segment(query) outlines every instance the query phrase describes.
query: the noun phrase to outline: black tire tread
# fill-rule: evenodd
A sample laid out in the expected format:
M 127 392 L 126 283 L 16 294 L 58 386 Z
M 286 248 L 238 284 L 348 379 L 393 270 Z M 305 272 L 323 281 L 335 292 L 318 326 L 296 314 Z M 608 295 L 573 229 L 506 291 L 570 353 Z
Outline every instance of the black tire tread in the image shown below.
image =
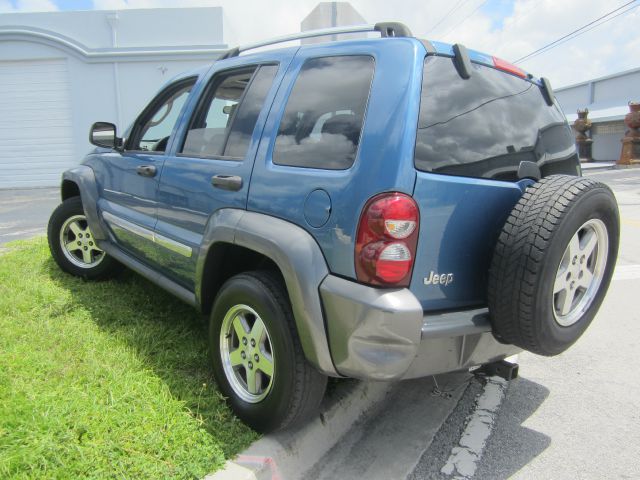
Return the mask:
M 587 178 L 562 175 L 554 175 L 542 179 L 527 190 L 515 206 L 507 220 L 498 239 L 494 252 L 489 272 L 488 293 L 488 302 L 494 333 L 499 340 L 515 345 L 538 354 L 547 355 L 556 354 L 541 347 L 536 340 L 535 302 L 536 284 L 539 280 L 539 273 L 543 267 L 544 252 L 552 241 L 557 228 L 569 212 L 571 204 L 577 196 L 597 188 L 604 188 L 610 192 L 609 187 L 602 183 Z
M 286 428 L 300 423 L 308 419 L 317 412 L 325 393 L 327 382 L 327 377 L 318 372 L 306 359 L 301 345 L 287 292 L 280 277 L 274 272 L 266 270 L 260 270 L 240 274 L 253 278 L 262 284 L 269 292 L 285 314 L 285 318 L 292 340 L 295 357 L 296 380 L 290 400 L 287 417 L 283 419 L 278 429 Z

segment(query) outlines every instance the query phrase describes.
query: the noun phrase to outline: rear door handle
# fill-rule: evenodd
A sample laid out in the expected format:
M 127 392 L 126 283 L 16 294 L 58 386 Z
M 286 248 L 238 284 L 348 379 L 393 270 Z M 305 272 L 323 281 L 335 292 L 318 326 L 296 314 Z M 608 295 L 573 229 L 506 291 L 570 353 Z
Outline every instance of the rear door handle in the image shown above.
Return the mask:
M 243 184 L 242 178 L 238 176 L 222 175 L 216 175 L 212 177 L 211 182 L 214 187 L 219 188 L 224 190 L 237 191 L 241 189 Z
M 141 165 L 136 168 L 137 175 L 148 177 L 153 177 L 156 175 L 157 171 L 156 167 L 152 165 Z

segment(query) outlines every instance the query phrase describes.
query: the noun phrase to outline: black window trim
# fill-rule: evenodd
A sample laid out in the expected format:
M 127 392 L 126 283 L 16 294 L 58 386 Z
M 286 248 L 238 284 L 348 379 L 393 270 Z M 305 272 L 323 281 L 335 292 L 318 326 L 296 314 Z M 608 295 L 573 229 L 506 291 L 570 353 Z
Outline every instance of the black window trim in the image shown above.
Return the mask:
M 327 172 L 346 172 L 354 168 L 359 158 L 360 150 L 368 114 L 372 94 L 373 82 L 374 84 L 377 68 L 377 57 L 370 52 L 350 52 L 346 53 L 325 55 L 315 55 L 307 57 L 300 66 L 292 83 L 287 93 L 287 98 L 285 103 L 279 116 L 277 127 L 273 136 L 269 150 L 270 151 L 268 159 L 272 166 L 280 168 L 288 168 L 303 169 Z M 358 140 L 358 145 L 354 156 L 354 160 L 348 168 L 342 169 L 334 169 L 305 166 L 290 165 L 275 163 L 273 157 L 276 142 L 281 123 L 283 119 L 290 96 L 304 66 L 308 61 L 320 58 L 345 57 L 351 56 L 360 57 L 370 57 L 373 61 L 373 71 L 369 85 L 367 97 L 364 108 L 362 124 Z
M 254 70 L 249 81 L 241 96 L 229 122 L 229 128 L 225 135 L 222 150 L 224 153 L 228 142 L 236 116 L 257 74 L 262 67 L 267 66 L 275 66 L 279 68 L 280 62 L 271 61 L 237 66 L 221 70 L 215 73 L 201 94 L 193 113 L 185 130 L 178 150 L 175 154 L 177 157 L 241 162 L 246 159 L 246 154 L 242 157 L 237 156 L 219 155 L 198 155 L 182 153 L 189 132 L 197 116 L 204 113 L 203 109 L 206 105 L 206 100 L 209 94 L 215 91 L 222 81 L 230 75 L 236 73 L 245 71 Z M 273 88 L 273 83 L 269 91 Z
M 198 75 L 194 75 L 176 81 L 167 86 L 154 97 L 137 117 L 134 123 L 129 136 L 124 140 L 124 152 L 131 153 L 139 153 L 153 155 L 166 155 L 166 151 L 159 152 L 146 150 L 134 149 L 129 148 L 134 140 L 139 135 L 142 128 L 143 119 L 148 120 L 146 118 L 150 113 L 155 112 L 156 108 L 167 100 L 173 92 L 179 91 L 180 89 L 190 85 L 192 89 L 198 79 Z M 170 142 L 175 125 L 169 139 Z M 182 108 L 186 107 L 186 103 Z

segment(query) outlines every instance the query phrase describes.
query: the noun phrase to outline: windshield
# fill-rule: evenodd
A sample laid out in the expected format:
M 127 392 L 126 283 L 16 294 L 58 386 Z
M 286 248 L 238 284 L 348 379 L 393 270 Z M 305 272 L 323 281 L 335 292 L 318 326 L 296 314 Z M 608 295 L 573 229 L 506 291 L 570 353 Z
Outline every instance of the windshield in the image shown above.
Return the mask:
M 509 180 L 516 180 L 520 161 L 536 162 L 544 175 L 555 173 L 577 173 L 577 159 L 573 136 L 562 112 L 556 104 L 548 107 L 538 86 L 531 82 L 486 66 L 473 63 L 471 78 L 464 80 L 458 74 L 451 58 L 430 56 L 425 59 L 418 130 L 415 151 L 415 165 L 419 170 L 458 175 Z

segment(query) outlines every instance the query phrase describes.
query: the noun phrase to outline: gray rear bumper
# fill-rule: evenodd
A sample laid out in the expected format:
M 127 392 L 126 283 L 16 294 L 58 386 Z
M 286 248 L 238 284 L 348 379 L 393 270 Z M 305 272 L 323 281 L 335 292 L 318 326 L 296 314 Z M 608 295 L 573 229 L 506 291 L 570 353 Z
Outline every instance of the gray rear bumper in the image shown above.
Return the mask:
M 487 308 L 429 315 L 425 315 L 419 302 L 408 289 L 377 289 L 330 275 L 321 283 L 320 289 L 327 325 L 331 354 L 337 371 L 344 376 L 373 380 L 394 380 L 419 377 L 464 369 L 505 358 L 520 351 L 518 347 L 499 343 L 492 337 Z

